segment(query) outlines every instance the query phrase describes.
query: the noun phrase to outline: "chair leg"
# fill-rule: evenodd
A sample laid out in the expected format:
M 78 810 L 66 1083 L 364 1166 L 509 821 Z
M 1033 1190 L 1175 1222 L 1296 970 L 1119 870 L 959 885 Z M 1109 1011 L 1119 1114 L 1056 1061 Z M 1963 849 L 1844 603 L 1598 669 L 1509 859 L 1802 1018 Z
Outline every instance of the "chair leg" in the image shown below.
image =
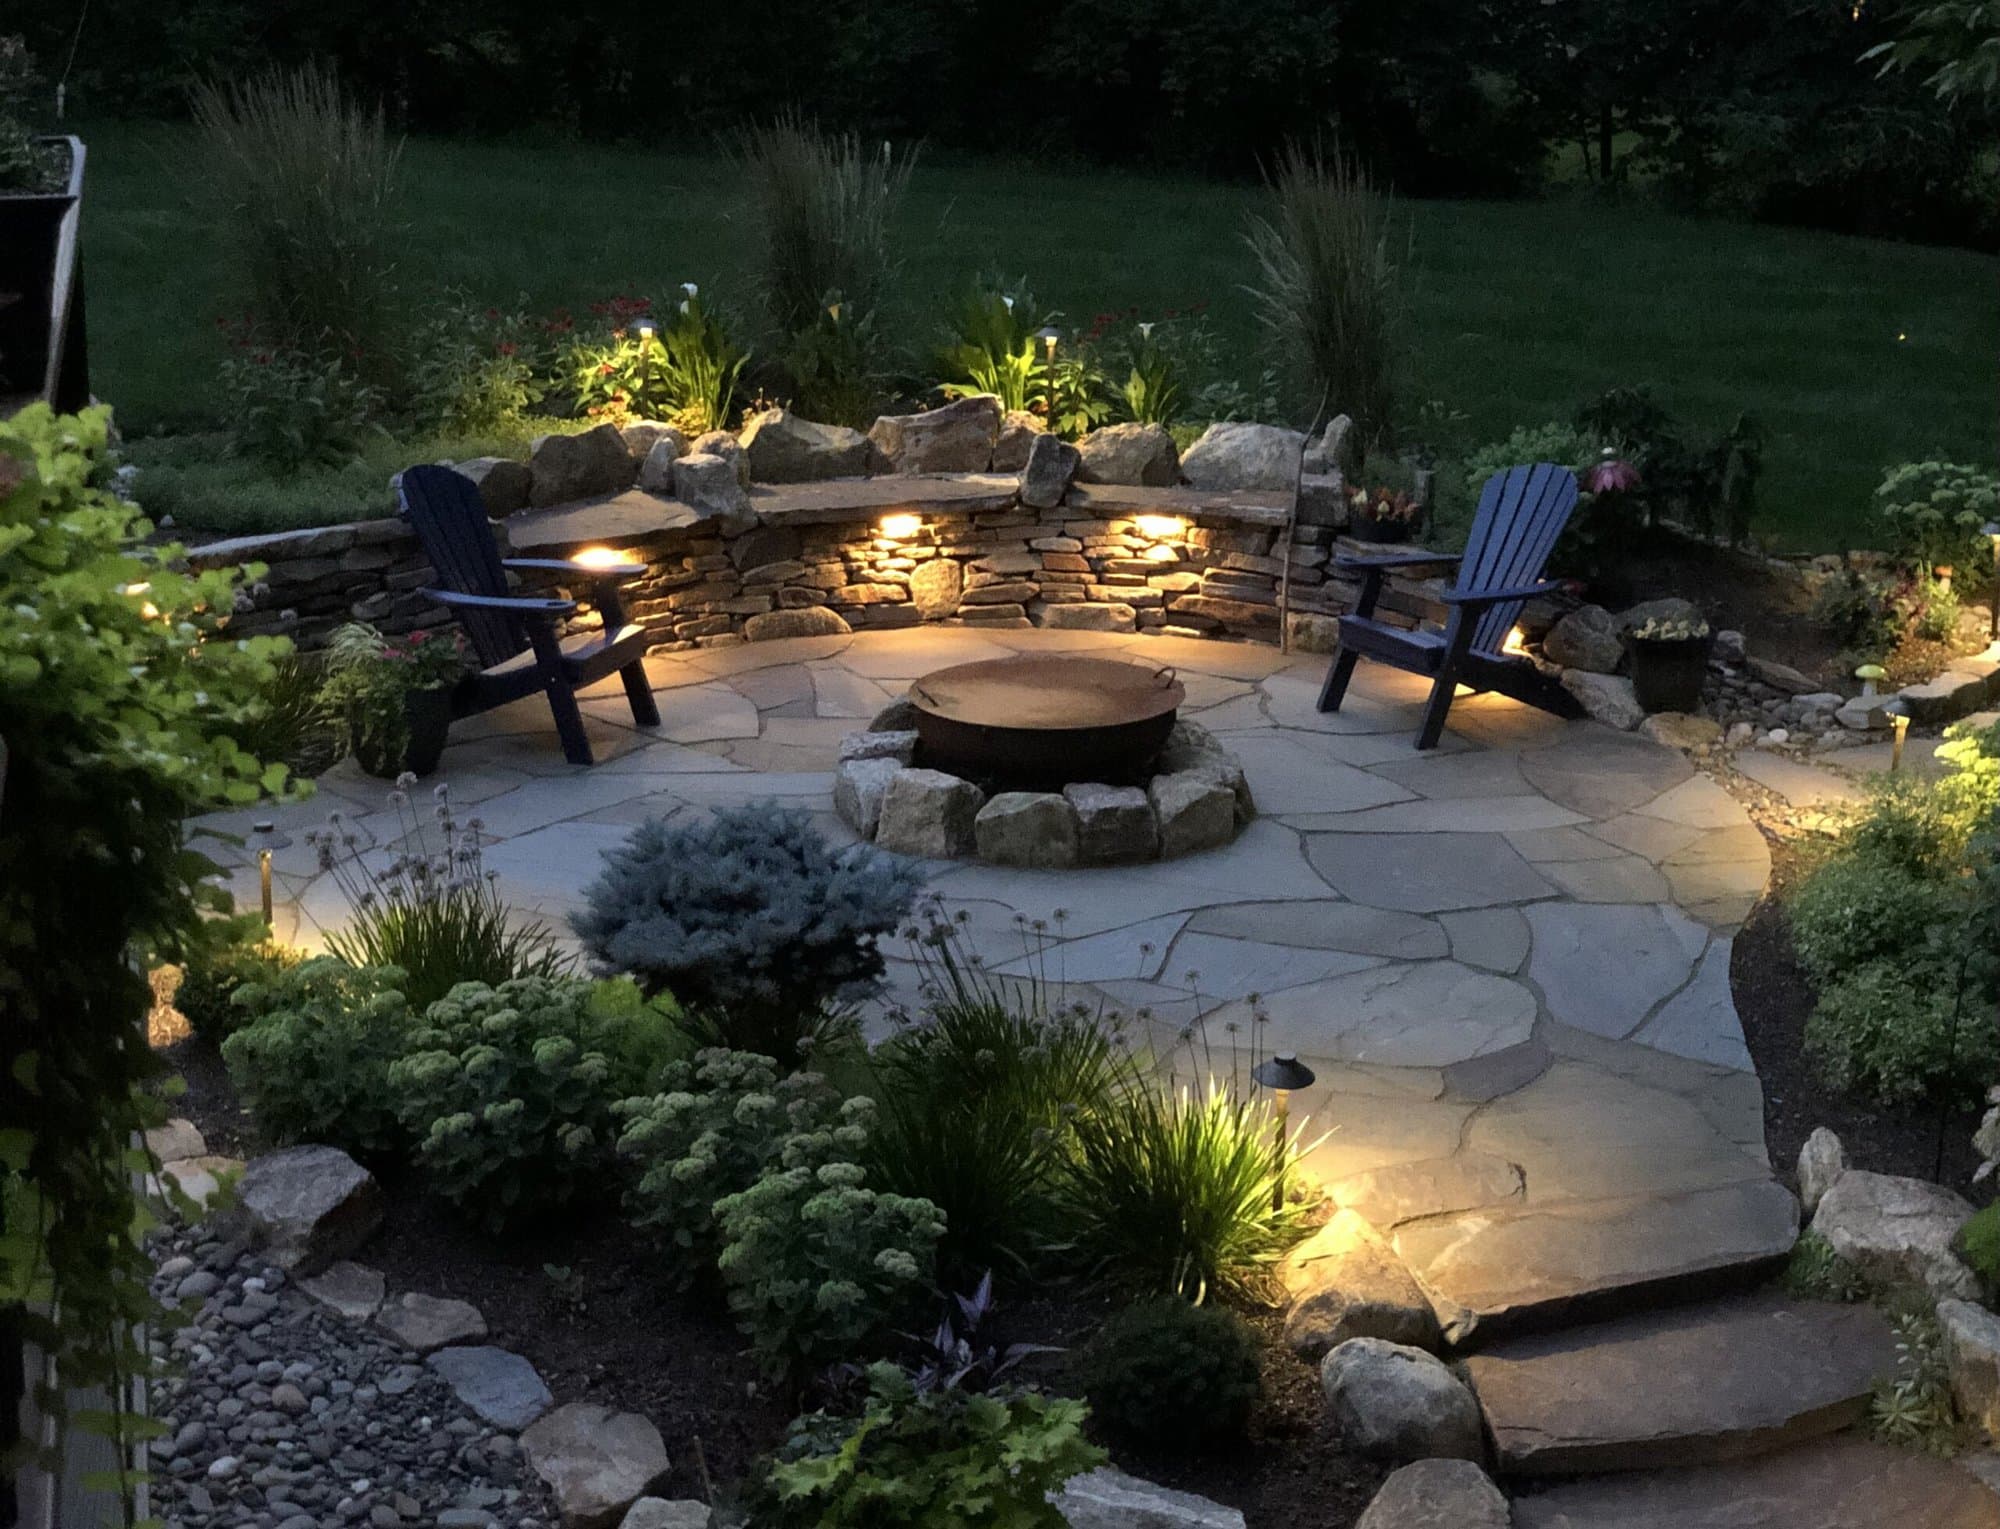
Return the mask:
M 1342 649 L 1330 665 L 1317 704 L 1317 710 L 1322 713 L 1338 711 L 1361 655 L 1350 649 Z
M 1450 671 L 1439 674 L 1434 684 L 1426 709 L 1423 722 L 1416 743 L 1417 750 L 1429 750 L 1435 748 L 1440 740 L 1457 687 L 1457 680 Z
M 644 727 L 657 727 L 661 725 L 661 716 L 643 661 L 635 661 L 621 668 L 620 673 L 636 725 Z
M 556 728 L 567 760 L 575 765 L 592 766 L 594 761 L 583 718 L 571 684 L 562 667 L 560 646 L 552 629 L 544 624 L 532 624 L 529 634 L 538 662 L 543 688 L 549 699 Z

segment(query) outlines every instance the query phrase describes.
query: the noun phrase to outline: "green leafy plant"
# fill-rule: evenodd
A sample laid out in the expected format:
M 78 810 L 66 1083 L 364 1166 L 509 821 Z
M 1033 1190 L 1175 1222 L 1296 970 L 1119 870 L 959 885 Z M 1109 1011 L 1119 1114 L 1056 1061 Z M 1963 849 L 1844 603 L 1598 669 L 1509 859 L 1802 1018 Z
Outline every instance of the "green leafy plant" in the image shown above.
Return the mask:
M 1960 600 L 1954 586 L 1944 580 L 1927 578 L 1918 580 L 1916 610 L 1913 625 L 1918 636 L 1931 641 L 1946 641 L 1956 637 L 1960 612 Z
M 1814 624 L 1826 630 L 1843 652 L 1870 661 L 1886 653 L 1896 642 L 1899 624 L 1891 605 L 1889 587 L 1883 582 L 1866 576 L 1851 565 L 1822 581 L 1814 592 L 1808 615 Z
M 1976 1098 L 1984 1080 L 2000 1065 L 2000 1051 L 1989 1020 L 1958 994 L 1954 962 L 1905 956 L 1897 961 L 1880 960 L 1860 965 L 1821 988 L 1805 1029 L 1805 1049 L 1828 1084 L 1842 1091 L 1886 1105 L 1910 1105 L 1932 1099 L 1967 1100 Z
M 665 1030 L 665 1020 L 650 1011 L 610 1015 L 594 1004 L 593 984 L 579 979 L 529 976 L 499 984 L 463 983 L 430 1007 L 387 1074 L 388 1101 L 415 1145 L 415 1158 L 439 1193 L 496 1233 L 520 1226 L 603 1190 L 615 1132 L 614 1102 L 645 1081 L 614 1060 L 632 1053 L 612 1031 L 634 1024 Z
M 560 364 L 580 413 L 620 423 L 635 418 L 665 420 L 691 437 L 726 427 L 735 410 L 738 385 L 749 356 L 731 338 L 723 319 L 700 299 L 697 283 L 683 283 L 677 300 L 665 317 L 653 317 L 649 300 L 622 298 L 604 306 L 612 326 L 608 336 L 580 339 L 571 346 Z
M 1310 410 L 1325 417 L 1342 411 L 1352 416 L 1364 445 L 1387 440 L 1394 430 L 1398 376 L 1403 367 L 1401 274 L 1391 248 L 1388 206 L 1357 159 L 1342 149 L 1292 143 L 1281 152 L 1271 172 L 1268 210 L 1251 217 L 1245 239 L 1256 265 L 1256 278 L 1248 290 L 1268 347 L 1286 369 Z
M 982 279 L 960 298 L 946 318 L 946 332 L 935 362 L 947 391 L 962 394 L 994 394 L 1006 411 L 1029 411 L 1039 402 L 1047 409 L 1046 387 L 1048 379 L 1038 332 L 1054 323 L 1058 314 L 1040 308 L 1023 279 L 1010 284 L 992 277 Z
M 870 1189 L 861 1165 L 874 1112 L 872 1100 L 857 1098 L 844 1102 L 837 1125 L 791 1135 L 781 1146 L 776 1165 L 751 1186 L 716 1203 L 713 1211 L 725 1239 L 718 1266 L 728 1288 L 730 1305 L 759 1359 L 772 1373 L 785 1373 L 850 1355 L 906 1312 L 930 1286 L 936 1246 L 944 1230 L 944 1216 L 932 1203 Z
M 1896 1372 L 1877 1386 L 1869 1419 L 1876 1434 L 1886 1441 L 1948 1455 L 1956 1452 L 1961 1431 L 1952 1393 L 1943 1332 L 1933 1311 L 1923 1302 L 1892 1313 L 1898 1352 Z
M 288 477 L 311 468 L 341 466 L 358 459 L 369 436 L 381 433 L 375 420 L 385 402 L 382 390 L 362 380 L 344 358 L 319 356 L 303 350 L 273 350 L 253 341 L 225 357 L 220 372 L 221 393 L 230 428 L 230 451 L 251 458 Z
M 1822 1235 L 1809 1230 L 1800 1237 L 1788 1259 L 1781 1277 L 1785 1289 L 1796 1298 L 1850 1303 L 1865 1299 L 1869 1292 L 1866 1279 L 1852 1263 L 1838 1254 Z
M 1204 1092 L 1164 1090 L 1151 1080 L 1134 1080 L 1104 1111 L 1075 1118 L 1076 1153 L 1066 1187 L 1066 1221 L 1079 1253 L 1094 1273 L 1134 1290 L 1181 1294 L 1198 1303 L 1214 1292 L 1246 1292 L 1259 1288 L 1278 1259 L 1306 1231 L 1304 1208 L 1277 1196 L 1297 1144 L 1297 1134 L 1280 1146 L 1267 1109 L 1212 1081 Z
M 1981 526 L 2000 519 L 2000 478 L 1983 468 L 1939 461 L 1906 463 L 1889 470 L 1876 490 L 1874 508 L 1891 542 L 1891 549 L 1904 556 L 1921 575 L 1940 565 L 1973 568 L 1985 567 L 1993 557 Z
M 39 84 L 31 54 L 21 36 L 0 36 L 0 191 L 45 192 L 60 190 L 65 181 L 63 154 L 37 142 L 28 114 Z
M 779 358 L 792 384 L 792 407 L 812 420 L 863 428 L 876 417 L 886 386 L 883 358 L 886 349 L 873 314 L 858 310 L 837 289 L 828 293 L 819 314 L 786 338 Z
M 252 1016 L 233 1001 L 239 988 L 251 983 L 265 989 L 277 976 L 303 959 L 295 949 L 274 942 L 258 914 L 207 921 L 183 963 L 172 1002 L 194 1034 L 217 1044 Z
M 409 1037 L 414 1021 L 402 988 L 403 973 L 392 967 L 355 966 L 337 957 L 323 956 L 274 972 L 263 982 L 243 984 L 233 998 L 252 1019 L 222 1042 L 222 1053 L 238 1092 L 263 1130 L 278 1142 L 329 1142 L 367 1158 L 392 1158 L 400 1155 L 408 1143 L 386 1088 L 387 1073 Z
M 604 971 L 629 973 L 647 993 L 670 991 L 681 1002 L 690 1031 L 706 1042 L 773 1057 L 793 1067 L 806 1047 L 852 1029 L 833 1008 L 843 992 L 880 977 L 884 962 L 875 942 L 908 912 L 921 881 L 913 866 L 864 847 L 835 851 L 803 813 L 765 805 L 725 810 L 702 822 L 681 826 L 650 819 L 607 856 L 604 872 L 586 890 L 586 909 L 571 921 L 588 954 Z
M 794 1135 L 833 1125 L 839 1100 L 820 1075 L 804 1071 L 783 1076 L 773 1058 L 707 1047 L 690 1059 L 668 1065 L 653 1095 L 624 1099 L 614 1111 L 622 1123 L 616 1150 L 638 1173 L 626 1191 L 625 1206 L 632 1225 L 658 1235 L 675 1279 L 683 1285 L 714 1265 L 721 1246 L 713 1209 L 717 1201 L 748 1188 L 775 1162 L 784 1143 Z
M 1261 1349 L 1255 1334 L 1237 1314 L 1216 1305 L 1194 1306 L 1176 1297 L 1162 1297 L 1123 1308 L 1102 1326 L 1082 1356 L 1076 1377 L 1098 1423 L 1114 1438 L 1151 1447 L 1201 1447 L 1241 1440 L 1261 1391 Z
M 1106 422 L 1113 414 L 1113 405 L 1107 393 L 1108 382 L 1093 352 L 1075 346 L 1046 361 L 1043 367 L 1045 396 L 1043 402 L 1049 429 L 1066 439 L 1078 439 Z
M 922 1389 L 894 1365 L 880 1364 L 868 1370 L 868 1396 L 858 1417 L 819 1412 L 797 1420 L 768 1472 L 756 1521 L 778 1529 L 1061 1529 L 1067 1520 L 1050 1500 L 1071 1477 L 1100 1465 L 1106 1456 L 1084 1438 L 1085 1407 L 1077 1401 L 1053 1399 L 1024 1388 L 988 1395 L 954 1388 Z
M 1554 422 L 1517 428 L 1502 441 L 1475 449 L 1465 460 L 1463 482 L 1467 497 L 1476 501 L 1491 475 L 1513 466 L 1546 461 L 1568 466 L 1580 474 L 1596 457 L 1604 442 L 1592 433 L 1574 425 Z
M 318 704 L 338 721 L 346 748 L 357 755 L 372 774 L 393 774 L 409 744 L 408 699 L 415 693 L 447 688 L 457 683 L 468 668 L 463 642 L 456 632 L 432 633 L 421 628 L 400 639 L 388 638 L 367 623 L 349 622 L 333 630 L 325 650 Z
M 1990 1299 L 1993 1293 L 2000 1290 L 2000 1204 L 1989 1204 L 1975 1213 L 1960 1229 L 1954 1246 L 1961 1259 L 1980 1281 L 1982 1289 Z
M 546 924 L 520 916 L 503 901 L 483 867 L 480 819 L 460 819 L 444 784 L 434 789 L 428 823 L 410 797 L 413 778 L 405 777 L 387 796 L 397 821 L 399 852 L 379 867 L 364 856 L 361 840 L 339 812 L 308 836 L 323 869 L 349 905 L 345 926 L 327 934 L 327 949 L 358 966 L 394 966 L 404 973 L 404 990 L 419 1013 L 464 981 L 496 986 L 517 978 L 556 978 L 570 973 L 574 964 Z
M 475 304 L 464 293 L 454 292 L 435 305 L 413 337 L 407 381 L 412 412 L 429 427 L 460 434 L 494 434 L 518 429 L 548 395 L 544 375 L 552 364 L 546 328 L 529 320 L 522 306 L 509 310 Z
M 1173 343 L 1182 336 L 1183 325 L 1173 322 L 1135 322 L 1116 359 L 1127 373 L 1124 381 L 1116 386 L 1116 412 L 1120 418 L 1137 423 L 1170 425 L 1179 421 L 1191 399 L 1189 352 L 1203 349 L 1200 339 L 1191 345 Z M 1199 320 L 1185 320 L 1185 329 L 1199 329 Z
M 1951 931 L 1961 922 L 1965 909 L 1962 891 L 1949 882 L 1922 875 L 1897 860 L 1869 853 L 1851 853 L 1833 858 L 1806 877 L 1791 895 L 1788 908 L 1795 948 L 1802 963 L 1817 982 L 1831 982 L 1870 962 L 1903 959 L 1928 949 L 1933 931 Z

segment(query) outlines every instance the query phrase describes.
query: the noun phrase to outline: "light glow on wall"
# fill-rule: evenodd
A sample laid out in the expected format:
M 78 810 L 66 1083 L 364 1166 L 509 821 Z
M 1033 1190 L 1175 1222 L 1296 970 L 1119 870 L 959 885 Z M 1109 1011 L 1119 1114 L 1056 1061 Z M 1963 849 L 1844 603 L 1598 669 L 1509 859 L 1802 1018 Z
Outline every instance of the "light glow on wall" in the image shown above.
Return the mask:
M 922 518 L 915 513 L 900 513 L 884 516 L 879 523 L 878 529 L 884 538 L 896 541 L 907 540 L 917 535 L 922 529 Z
M 1180 538 L 1186 531 L 1186 521 L 1178 516 L 1152 514 L 1138 516 L 1135 521 L 1142 535 L 1154 540 L 1170 540 Z
M 592 546 L 580 550 L 569 560 L 580 568 L 598 570 L 639 565 L 639 559 L 630 551 L 600 546 Z

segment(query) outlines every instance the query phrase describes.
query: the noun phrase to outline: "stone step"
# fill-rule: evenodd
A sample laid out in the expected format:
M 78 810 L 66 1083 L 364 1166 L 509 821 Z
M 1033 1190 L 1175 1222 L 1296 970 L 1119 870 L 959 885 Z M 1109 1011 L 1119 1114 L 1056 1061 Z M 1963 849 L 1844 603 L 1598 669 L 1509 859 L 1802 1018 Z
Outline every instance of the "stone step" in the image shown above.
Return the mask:
M 1463 1361 L 1495 1446 L 1497 1469 L 1507 1475 L 1572 1475 L 1712 1464 L 1759 1455 L 1848 1427 L 1864 1418 L 1876 1381 L 1894 1371 L 1897 1354 L 1893 1330 L 1873 1307 L 1790 1300 L 1773 1294 L 1759 1294 L 1499 1343 Z
M 1771 1179 L 1755 1179 L 1677 1194 L 1485 1209 L 1399 1226 L 1393 1244 L 1434 1306 L 1447 1340 L 1463 1349 L 1512 1334 L 1548 1330 L 1678 1301 L 1706 1298 L 1750 1287 L 1780 1266 L 1797 1239 L 1798 1205 L 1794 1195 Z
M 1562 1485 L 1514 1500 L 1514 1529 L 1891 1529 L 2000 1529 L 2000 1500 L 1967 1465 L 1885 1446 L 1851 1436 L 1840 1436 L 1749 1461 L 1690 1470 L 1651 1472 Z

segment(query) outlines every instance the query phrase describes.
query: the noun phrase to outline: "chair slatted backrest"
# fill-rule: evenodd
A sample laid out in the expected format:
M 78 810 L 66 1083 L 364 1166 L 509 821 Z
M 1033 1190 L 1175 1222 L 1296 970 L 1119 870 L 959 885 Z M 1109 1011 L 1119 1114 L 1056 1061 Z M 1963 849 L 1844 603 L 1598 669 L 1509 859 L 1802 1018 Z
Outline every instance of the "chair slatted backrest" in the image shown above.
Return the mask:
M 403 513 L 410 522 L 437 575 L 438 587 L 465 594 L 505 597 L 510 591 L 491 524 L 477 486 L 453 469 L 435 465 L 409 467 L 401 476 L 399 491 Z M 482 667 L 491 668 L 512 658 L 530 644 L 520 619 L 505 612 L 458 608 L 452 613 L 459 619 Z
M 1524 585 L 1540 581 L 1546 563 L 1579 498 L 1577 481 L 1571 470 L 1553 463 L 1512 467 L 1491 476 L 1485 483 L 1460 569 L 1456 588 L 1465 594 Z M 1525 602 L 1514 599 L 1489 606 L 1477 615 L 1471 646 L 1474 651 L 1501 652 Z

